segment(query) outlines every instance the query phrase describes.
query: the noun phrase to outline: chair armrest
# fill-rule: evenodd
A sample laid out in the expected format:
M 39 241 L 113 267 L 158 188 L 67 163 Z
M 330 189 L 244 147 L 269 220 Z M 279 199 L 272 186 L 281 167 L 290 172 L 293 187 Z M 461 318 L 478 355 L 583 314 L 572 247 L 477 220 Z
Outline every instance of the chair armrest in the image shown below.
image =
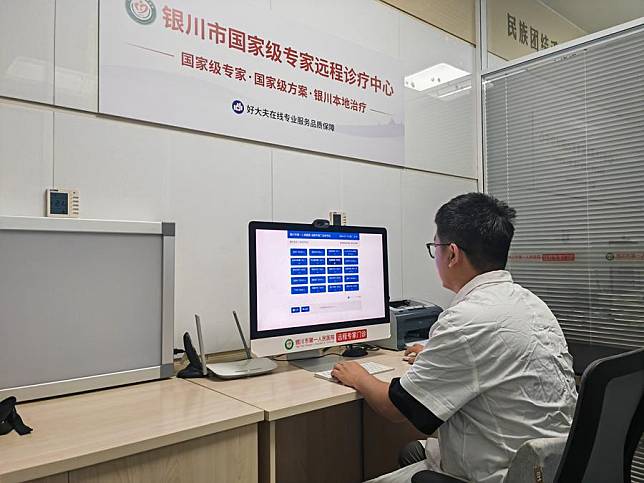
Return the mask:
M 511 461 L 504 483 L 552 483 L 553 481 L 567 441 L 567 437 L 559 437 L 555 438 L 538 438 L 527 441 L 521 446 Z

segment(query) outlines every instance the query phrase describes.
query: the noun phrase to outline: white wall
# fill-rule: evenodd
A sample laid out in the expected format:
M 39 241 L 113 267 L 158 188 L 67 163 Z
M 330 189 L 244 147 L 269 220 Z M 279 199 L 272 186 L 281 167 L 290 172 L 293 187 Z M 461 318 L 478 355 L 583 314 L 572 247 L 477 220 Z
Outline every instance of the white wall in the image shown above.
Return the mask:
M 193 313 L 200 312 L 204 321 L 208 351 L 234 350 L 240 346 L 229 311 L 237 309 L 248 331 L 247 222 L 252 219 L 303 222 L 327 216 L 329 210 L 346 210 L 350 224 L 387 226 L 389 235 L 390 290 L 392 299 L 416 296 L 445 305 L 452 296 L 441 287 L 424 245 L 433 235 L 433 215 L 439 205 L 458 193 L 476 190 L 474 111 L 471 93 L 446 102 L 412 90 L 405 93 L 407 168 L 400 168 L 135 122 L 97 116 L 98 0 L 1 0 L 0 9 L 0 215 L 43 215 L 44 190 L 53 185 L 80 189 L 83 218 L 170 220 L 177 222 L 176 266 L 176 344 L 185 330 L 193 330 Z M 474 47 L 376 0 L 249 0 L 259 13 L 268 9 L 282 16 L 400 59 L 407 75 L 441 61 L 472 71 Z

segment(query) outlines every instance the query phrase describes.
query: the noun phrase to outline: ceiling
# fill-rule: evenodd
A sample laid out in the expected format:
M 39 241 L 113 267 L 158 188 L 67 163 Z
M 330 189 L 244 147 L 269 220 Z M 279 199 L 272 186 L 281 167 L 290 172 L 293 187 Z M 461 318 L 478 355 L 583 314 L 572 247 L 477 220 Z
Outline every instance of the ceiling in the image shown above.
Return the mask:
M 644 17 L 644 0 L 615 0 L 611 1 L 605 0 L 540 0 L 542 4 L 546 5 L 588 33 L 596 32 L 640 17 Z

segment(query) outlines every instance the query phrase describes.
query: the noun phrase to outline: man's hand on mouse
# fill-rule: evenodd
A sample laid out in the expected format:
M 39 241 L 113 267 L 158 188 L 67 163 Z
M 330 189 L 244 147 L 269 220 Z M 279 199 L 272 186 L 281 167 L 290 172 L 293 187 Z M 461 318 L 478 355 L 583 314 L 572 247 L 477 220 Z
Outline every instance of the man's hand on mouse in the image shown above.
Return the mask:
M 424 348 L 425 347 L 421 344 L 415 344 L 411 346 L 407 348 L 406 347 L 405 354 L 403 360 L 408 362 L 409 364 L 413 364 L 417 356 L 417 354 L 421 352 Z

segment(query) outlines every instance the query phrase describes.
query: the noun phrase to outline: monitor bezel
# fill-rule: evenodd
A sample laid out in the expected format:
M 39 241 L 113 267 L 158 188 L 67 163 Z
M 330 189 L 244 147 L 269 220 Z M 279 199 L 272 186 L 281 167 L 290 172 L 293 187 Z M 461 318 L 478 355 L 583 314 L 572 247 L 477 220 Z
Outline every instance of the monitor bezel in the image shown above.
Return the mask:
M 342 225 L 331 225 L 327 227 L 318 227 L 308 224 L 277 222 L 251 221 L 249 225 L 249 291 L 250 313 L 250 330 L 251 340 L 257 340 L 283 336 L 367 326 L 382 324 L 389 324 L 389 288 L 387 230 L 383 227 L 366 227 Z M 257 326 L 257 284 L 256 261 L 256 230 L 287 230 L 325 232 L 336 232 L 378 234 L 382 236 L 383 256 L 383 274 L 384 278 L 383 293 L 383 304 L 384 312 L 383 317 L 378 318 L 364 319 L 324 324 L 258 331 Z

